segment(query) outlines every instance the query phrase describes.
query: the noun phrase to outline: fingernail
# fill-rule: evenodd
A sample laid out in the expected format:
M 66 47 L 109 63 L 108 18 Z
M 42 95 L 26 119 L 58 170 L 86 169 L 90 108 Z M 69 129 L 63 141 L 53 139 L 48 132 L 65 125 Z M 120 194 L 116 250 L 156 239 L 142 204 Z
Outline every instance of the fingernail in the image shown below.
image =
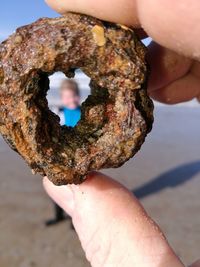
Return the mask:
M 63 204 L 64 204 L 64 207 L 63 207 L 71 216 L 74 210 L 75 203 L 74 198 L 74 193 L 72 188 L 71 185 L 66 185 L 68 186 L 63 186 L 64 190 L 63 189 L 63 194 L 62 198 L 63 200 L 63 196 L 65 200 Z
M 71 186 L 72 185 L 56 186 L 51 182 L 49 181 L 47 177 L 46 177 L 43 179 L 44 187 L 51 198 L 61 207 L 70 215 L 72 215 L 74 208 L 74 193 Z

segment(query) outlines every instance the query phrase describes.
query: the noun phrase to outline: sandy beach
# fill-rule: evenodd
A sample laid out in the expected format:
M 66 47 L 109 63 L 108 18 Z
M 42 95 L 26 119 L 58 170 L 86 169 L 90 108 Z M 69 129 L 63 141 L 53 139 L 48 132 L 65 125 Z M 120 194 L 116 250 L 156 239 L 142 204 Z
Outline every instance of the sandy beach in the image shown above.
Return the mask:
M 148 137 L 140 152 L 135 157 L 119 169 L 105 170 L 104 172 L 117 179 L 136 194 L 152 217 L 162 228 L 172 246 L 183 261 L 187 265 L 199 257 L 200 231 L 200 132 L 200 107 L 170 107 L 160 106 L 155 109 L 155 124 L 152 132 Z M 90 266 L 86 260 L 75 232 L 71 228 L 71 223 L 69 219 L 57 225 L 49 227 L 45 227 L 45 221 L 53 216 L 53 207 L 51 201 L 43 190 L 40 176 L 33 176 L 23 160 L 6 145 L 0 137 L 0 267 L 64 267 L 68 266 L 83 267 Z

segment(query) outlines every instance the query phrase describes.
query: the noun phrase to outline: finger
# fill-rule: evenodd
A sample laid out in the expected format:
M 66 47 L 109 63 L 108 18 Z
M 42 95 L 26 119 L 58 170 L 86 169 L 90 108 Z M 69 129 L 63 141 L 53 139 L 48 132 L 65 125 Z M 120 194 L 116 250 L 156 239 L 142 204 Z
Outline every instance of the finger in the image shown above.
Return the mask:
M 132 1 L 124 0 L 119 1 L 113 0 L 109 1 L 105 0 L 96 0 L 98 1 L 90 0 L 56 0 L 58 1 L 50 0 L 46 0 L 47 4 L 48 4 L 59 13 L 63 14 L 69 11 L 71 11 L 85 14 L 100 18 L 101 19 L 128 25 L 135 25 L 133 26 L 139 25 L 139 23 L 136 14 L 136 2 L 131 0 Z
M 200 5 L 200 1 L 192 0 L 188 2 L 188 0 L 177 1 L 161 0 L 137 0 L 137 16 L 142 26 L 149 35 L 157 42 L 161 45 L 180 53 L 193 58 L 200 59 L 200 34 L 199 36 L 200 28 L 200 11 L 199 13 Z
M 71 214 L 75 228 L 78 234 L 88 259 L 94 267 L 105 266 L 128 266 L 153 267 L 160 266 L 164 267 L 172 266 L 174 267 L 183 266 L 172 250 L 169 246 L 161 231 L 145 212 L 143 208 L 132 194 L 120 184 L 101 174 L 97 173 L 92 173 L 82 185 L 76 186 L 69 186 L 57 187 L 51 183 L 48 179 L 44 179 L 44 186 L 49 195 L 67 212 Z M 69 201 L 72 196 L 73 201 Z
M 54 199 L 59 206 L 66 210 L 66 211 L 71 217 L 74 208 L 73 193 L 70 185 L 68 186 L 61 186 L 57 187 L 50 183 L 47 177 L 44 177 L 43 183 L 44 185 L 44 187 L 52 199 Z
M 200 82 L 199 78 L 189 73 L 189 74 L 179 79 L 160 89 L 153 91 L 150 92 L 151 97 L 156 100 L 163 103 L 170 104 L 174 104 L 188 101 L 193 99 L 199 96 L 200 94 L 200 89 L 199 82 Z
M 151 73 L 150 78 L 148 85 L 148 90 L 150 91 L 165 87 L 166 86 L 172 82 L 186 75 L 190 70 L 193 61 L 190 59 L 180 55 L 172 51 L 161 46 L 154 42 L 150 42 L 152 43 L 148 46 L 148 53 L 147 58 L 150 65 L 150 69 Z
M 150 36 L 158 43 L 172 50 L 182 53 L 187 56 L 200 59 L 200 34 L 199 36 L 200 28 L 199 20 L 200 22 L 200 1 L 192 0 L 189 3 L 188 0 L 177 1 L 159 0 L 118 0 L 120 1 L 112 0 L 109 1 L 105 0 L 99 0 L 95 1 L 91 0 L 46 0 L 47 3 L 60 13 L 66 13 L 67 11 L 71 11 L 83 13 L 97 17 L 101 19 L 133 26 L 135 27 L 140 25 L 147 33 Z
M 191 265 L 190 267 L 200 267 L 200 260 L 198 260 L 198 261 Z
M 163 47 L 152 41 L 148 48 L 148 61 L 151 67 L 151 73 L 148 88 L 150 94 L 154 99 L 164 103 L 173 104 L 188 101 L 196 97 L 198 98 L 200 94 L 200 66 L 199 62 L 189 59 Z

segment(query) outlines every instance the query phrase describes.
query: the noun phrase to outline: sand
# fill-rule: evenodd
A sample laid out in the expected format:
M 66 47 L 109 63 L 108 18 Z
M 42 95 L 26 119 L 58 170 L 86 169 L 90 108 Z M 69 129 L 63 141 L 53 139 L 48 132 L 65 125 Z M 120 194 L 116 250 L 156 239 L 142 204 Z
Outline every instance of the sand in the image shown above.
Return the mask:
M 200 241 L 200 154 L 200 106 L 196 108 L 174 107 L 157 107 L 156 112 L 156 117 L 153 131 L 137 156 L 122 167 L 114 170 L 106 170 L 105 172 L 120 181 L 136 194 L 141 200 L 148 212 L 162 228 L 176 252 L 187 265 L 199 257 Z M 0 138 L 0 267 L 64 267 L 68 266 L 83 267 L 90 266 L 85 257 L 76 234 L 71 228 L 70 219 L 52 227 L 46 227 L 44 222 L 53 216 L 53 205 L 43 190 L 40 176 L 33 176 L 29 169 L 20 157 L 9 149 L 7 145 Z

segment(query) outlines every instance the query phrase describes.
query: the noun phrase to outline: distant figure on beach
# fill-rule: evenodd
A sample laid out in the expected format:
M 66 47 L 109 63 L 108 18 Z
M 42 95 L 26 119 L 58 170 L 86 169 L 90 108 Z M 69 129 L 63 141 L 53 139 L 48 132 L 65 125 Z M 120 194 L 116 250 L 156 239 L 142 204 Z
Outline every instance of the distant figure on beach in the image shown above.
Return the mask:
M 62 107 L 60 108 L 60 112 L 62 112 L 64 116 L 64 125 L 71 127 L 74 127 L 80 119 L 81 115 L 80 102 L 80 91 L 78 85 L 76 81 L 72 79 L 65 79 L 61 82 L 60 89 L 60 94 Z M 55 215 L 53 219 L 47 221 L 46 224 L 49 225 L 55 224 L 65 219 L 65 215 L 63 210 L 55 203 L 54 202 Z

